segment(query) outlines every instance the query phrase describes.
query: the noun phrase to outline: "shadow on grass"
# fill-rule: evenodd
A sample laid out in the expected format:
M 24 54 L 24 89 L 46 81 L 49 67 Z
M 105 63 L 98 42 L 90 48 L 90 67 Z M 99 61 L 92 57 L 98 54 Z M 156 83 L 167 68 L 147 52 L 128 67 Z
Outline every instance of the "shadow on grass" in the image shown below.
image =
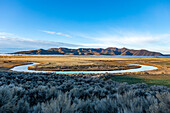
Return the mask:
M 127 82 L 129 84 L 144 83 L 148 84 L 149 86 L 156 85 L 163 85 L 169 87 L 170 87 L 170 80 L 164 79 L 154 80 L 156 79 L 151 79 L 137 78 L 137 76 L 125 75 L 114 75 L 110 78 L 113 80 L 119 82 Z

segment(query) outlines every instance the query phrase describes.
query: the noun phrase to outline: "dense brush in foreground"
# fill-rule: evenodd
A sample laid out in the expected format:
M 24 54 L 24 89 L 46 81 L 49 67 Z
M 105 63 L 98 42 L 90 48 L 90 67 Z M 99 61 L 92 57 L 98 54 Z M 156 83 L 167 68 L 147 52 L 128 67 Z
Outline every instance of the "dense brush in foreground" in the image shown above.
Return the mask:
M 71 76 L 51 74 L 47 74 L 45 75 L 41 74 L 18 73 L 0 72 L 0 113 L 74 113 L 72 112 L 81 113 L 127 113 L 170 113 L 170 91 L 167 87 L 161 86 L 153 86 L 149 87 L 145 84 L 141 84 L 129 85 L 125 83 L 120 83 L 109 80 L 105 81 L 101 79 L 88 77 L 75 76 Z

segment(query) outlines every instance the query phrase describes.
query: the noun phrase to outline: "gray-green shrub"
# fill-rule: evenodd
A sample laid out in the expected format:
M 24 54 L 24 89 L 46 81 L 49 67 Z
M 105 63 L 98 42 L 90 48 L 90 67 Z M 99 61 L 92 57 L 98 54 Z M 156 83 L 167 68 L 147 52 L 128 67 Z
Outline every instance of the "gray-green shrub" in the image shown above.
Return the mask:
M 164 86 L 153 86 L 149 87 L 145 84 L 137 84 L 129 85 L 126 83 L 119 83 L 111 80 L 105 81 L 102 79 L 96 78 L 92 78 L 88 76 L 83 75 L 73 76 L 66 75 L 46 74 L 24 73 L 4 72 L 0 72 L 0 113 L 95 113 L 155 113 L 166 113 L 170 112 L 170 89 Z

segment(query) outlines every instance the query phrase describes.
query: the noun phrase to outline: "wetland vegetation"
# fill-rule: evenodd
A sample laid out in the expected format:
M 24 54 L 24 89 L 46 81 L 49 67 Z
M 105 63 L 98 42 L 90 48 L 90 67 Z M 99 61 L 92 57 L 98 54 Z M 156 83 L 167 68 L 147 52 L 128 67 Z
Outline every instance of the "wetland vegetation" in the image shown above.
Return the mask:
M 16 66 L 25 64 L 29 64 L 31 62 L 36 62 L 41 64 L 37 65 L 35 65 L 28 68 L 32 69 L 47 70 L 60 70 L 64 67 L 66 68 L 62 70 L 65 70 L 69 68 L 69 70 L 79 70 L 83 69 L 88 70 L 93 70 L 98 68 L 99 66 L 102 70 L 106 70 L 112 66 L 112 70 L 120 69 L 137 68 L 136 66 L 131 66 L 124 63 L 140 64 L 149 65 L 158 67 L 158 69 L 157 70 L 142 72 L 136 72 L 130 73 L 132 72 L 121 73 L 118 75 L 125 75 L 123 76 L 116 76 L 116 78 L 120 78 L 116 80 L 114 76 L 113 79 L 119 82 L 125 81 L 123 82 L 134 83 L 139 83 L 137 82 L 143 83 L 141 82 L 146 83 L 149 85 L 165 85 L 169 87 L 170 85 L 169 83 L 170 79 L 170 68 L 169 61 L 170 63 L 170 58 L 164 58 L 138 57 L 86 57 L 80 56 L 82 57 L 74 56 L 0 56 L 0 69 L 3 70 L 8 70 L 13 67 Z M 113 76 L 116 74 L 108 74 Z M 87 67 L 91 65 L 91 68 Z M 83 68 L 86 67 L 88 68 Z

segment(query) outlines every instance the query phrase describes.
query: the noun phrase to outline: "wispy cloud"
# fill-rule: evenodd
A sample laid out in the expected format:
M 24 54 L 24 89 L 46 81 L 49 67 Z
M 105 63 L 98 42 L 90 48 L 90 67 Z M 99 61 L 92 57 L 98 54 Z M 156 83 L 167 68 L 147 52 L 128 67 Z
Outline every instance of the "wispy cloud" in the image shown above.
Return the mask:
M 72 37 L 70 35 L 61 33 L 59 32 L 47 31 L 42 31 L 49 34 L 55 34 L 67 37 Z
M 92 41 L 89 41 L 94 43 L 90 43 L 80 44 L 89 47 L 120 47 L 118 48 L 125 47 L 135 49 L 146 49 L 154 51 L 159 51 L 165 53 L 169 53 L 169 50 L 168 50 L 170 46 L 169 47 L 170 39 L 170 34 L 156 34 L 154 35 L 149 33 L 145 33 L 129 32 L 124 32 L 120 31 L 122 32 L 102 32 L 89 35 L 81 34 L 80 37 L 88 38 L 88 39 Z
M 0 32 L 0 35 L 13 35 L 15 34 L 4 32 Z
M 138 35 L 140 36 L 116 36 L 112 35 L 114 36 L 101 37 L 97 37 L 91 38 L 94 40 L 101 43 L 105 44 L 109 44 L 110 45 L 112 44 L 119 45 L 117 44 L 122 45 L 132 45 L 143 46 L 143 44 L 151 44 L 157 42 L 159 40 L 156 36 L 155 38 L 152 36 L 144 36 Z
M 11 51 L 13 47 L 15 51 L 17 51 L 16 48 L 19 50 L 29 48 L 37 49 L 42 48 L 46 49 L 50 48 L 65 47 L 71 47 L 76 48 L 74 47 L 79 47 L 79 45 L 67 43 L 58 42 L 39 40 L 30 39 L 22 38 L 8 37 L 4 36 L 0 36 L 0 50 L 3 50 L 3 49 L 6 50 L 8 48 L 10 48 Z M 13 50 L 12 52 L 14 52 Z M 0 52 L 1 54 L 1 51 Z

